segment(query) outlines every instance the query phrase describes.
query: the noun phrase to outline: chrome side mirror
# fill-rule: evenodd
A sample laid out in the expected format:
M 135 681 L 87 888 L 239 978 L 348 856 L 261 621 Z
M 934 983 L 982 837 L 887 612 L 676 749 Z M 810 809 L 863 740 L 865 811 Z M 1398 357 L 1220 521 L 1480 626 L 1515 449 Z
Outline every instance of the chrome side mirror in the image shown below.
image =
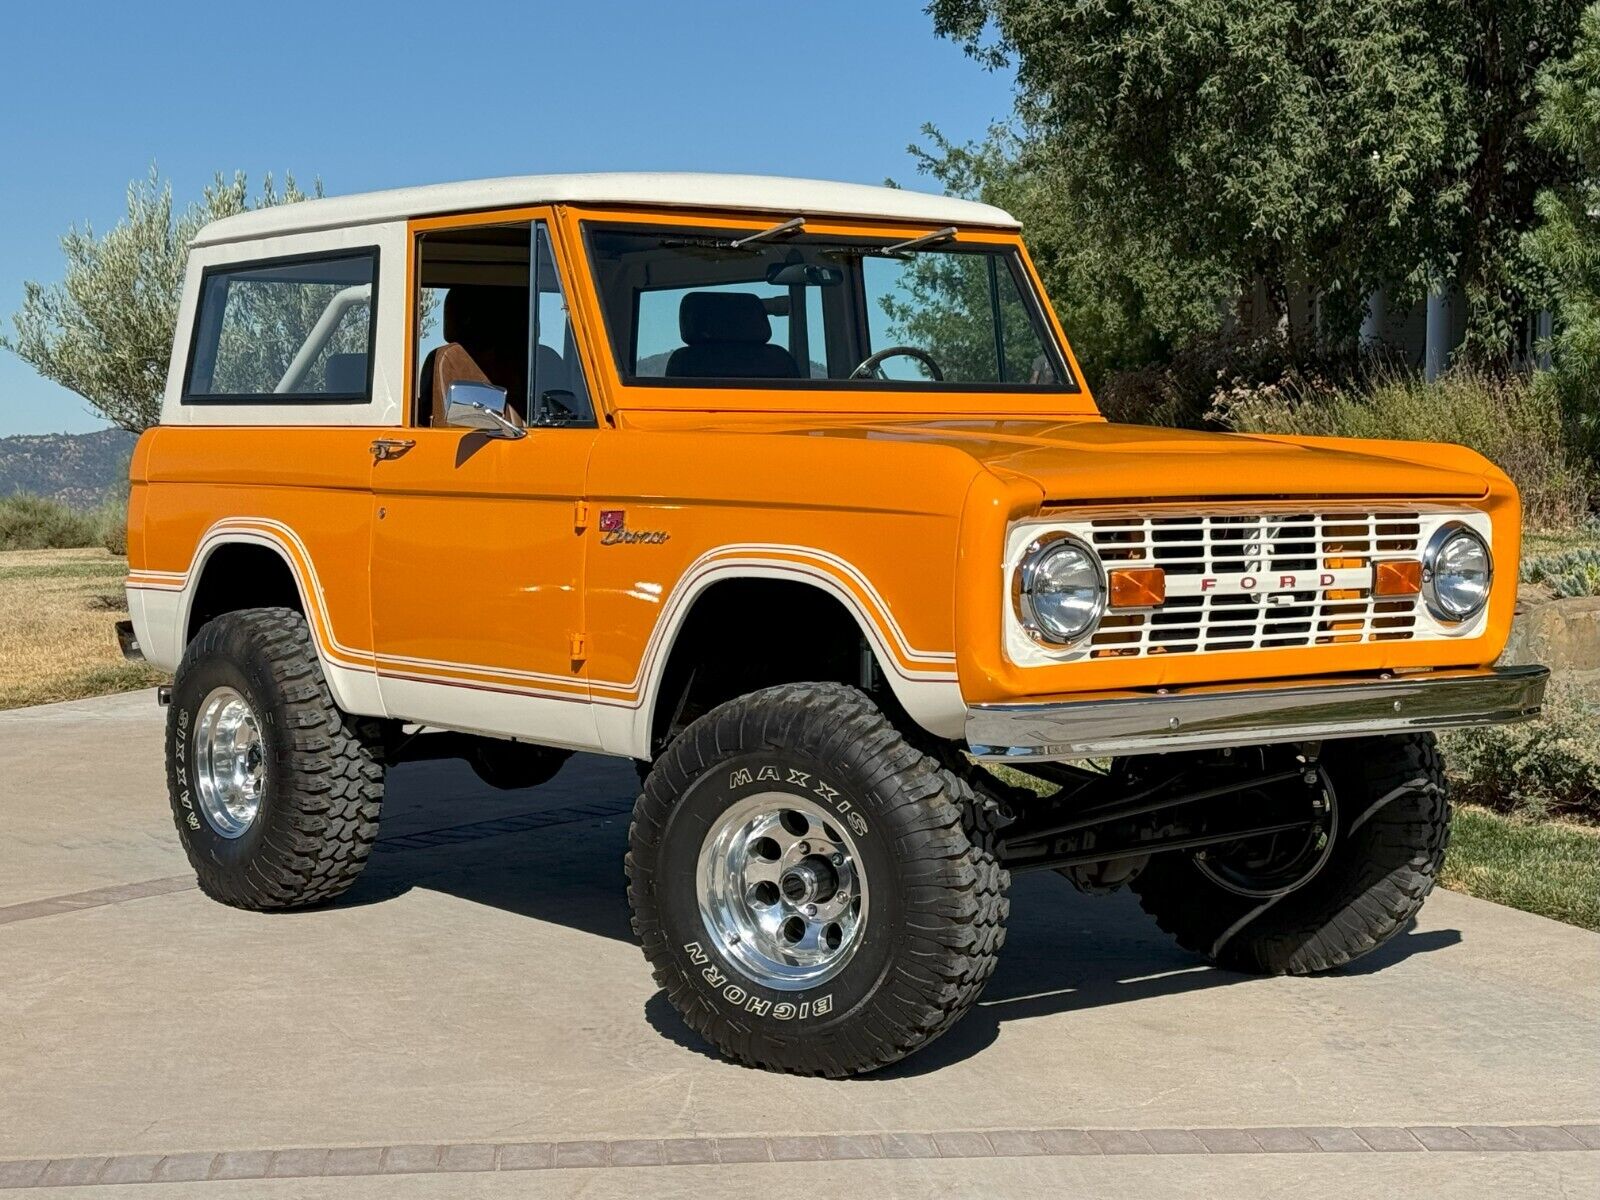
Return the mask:
M 446 392 L 446 421 L 451 426 L 472 429 L 497 438 L 518 439 L 526 436 L 526 429 L 508 415 L 507 390 L 485 383 L 466 381 L 453 381 L 448 384 Z

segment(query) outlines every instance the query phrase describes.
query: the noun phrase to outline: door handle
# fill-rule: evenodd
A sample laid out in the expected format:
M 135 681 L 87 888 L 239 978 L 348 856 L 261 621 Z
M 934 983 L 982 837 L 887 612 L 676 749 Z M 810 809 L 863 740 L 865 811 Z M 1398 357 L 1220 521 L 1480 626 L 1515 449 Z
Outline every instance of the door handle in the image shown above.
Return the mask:
M 375 462 L 379 462 L 398 457 L 414 447 L 415 439 L 387 438 L 380 438 L 373 441 L 370 448 Z

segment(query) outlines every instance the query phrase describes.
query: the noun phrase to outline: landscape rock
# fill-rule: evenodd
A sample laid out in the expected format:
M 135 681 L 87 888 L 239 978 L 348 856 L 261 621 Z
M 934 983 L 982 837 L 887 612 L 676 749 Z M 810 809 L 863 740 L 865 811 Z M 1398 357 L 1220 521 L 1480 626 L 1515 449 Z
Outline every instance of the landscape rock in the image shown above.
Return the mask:
M 1580 597 L 1529 603 L 1525 596 L 1519 603 L 1510 639 L 1500 661 L 1504 664 L 1542 663 L 1559 672 L 1600 672 L 1600 597 Z

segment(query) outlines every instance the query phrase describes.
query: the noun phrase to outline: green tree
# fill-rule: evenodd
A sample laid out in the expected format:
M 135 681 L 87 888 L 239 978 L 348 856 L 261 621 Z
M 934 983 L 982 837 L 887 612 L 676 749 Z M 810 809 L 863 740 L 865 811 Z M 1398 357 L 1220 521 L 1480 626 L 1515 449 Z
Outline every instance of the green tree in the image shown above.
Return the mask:
M 888 320 L 888 341 L 922 347 L 935 357 L 946 381 L 996 380 L 997 365 L 993 319 L 984 257 L 926 252 L 902 264 L 897 288 L 878 297 L 878 302 Z
M 1541 192 L 1535 201 L 1541 224 L 1524 238 L 1527 252 L 1546 272 L 1557 324 L 1552 342 L 1554 371 L 1540 378 L 1540 385 L 1556 389 L 1578 444 L 1586 446 L 1591 460 L 1600 459 L 1600 3 L 1584 11 L 1580 35 L 1570 59 L 1548 66 L 1539 79 L 1540 104 L 1533 132 L 1537 141 L 1574 164 L 1569 183 Z
M 930 126 L 923 128 L 927 143 L 909 147 L 920 168 L 953 193 L 983 200 L 1018 215 L 1026 225 L 1030 250 L 1058 316 L 1069 333 L 1080 364 L 1091 379 L 1166 356 L 1173 342 L 1216 324 L 1218 297 L 1227 294 L 1233 283 L 1201 263 L 1174 260 L 1165 271 L 1142 271 L 1138 264 L 1153 261 L 1153 249 L 1139 245 L 1131 229 L 1116 236 L 1094 233 L 1094 216 L 1084 198 L 1070 189 L 1044 140 L 1015 123 L 993 125 L 985 141 L 958 146 Z
M 1541 66 L 1566 53 L 1578 24 L 1579 0 L 1183 0 L 935 0 L 928 6 L 938 33 L 960 41 L 987 66 L 1016 63 L 1019 102 L 1013 143 L 963 151 L 1039 179 L 1044 225 L 1065 221 L 1069 238 L 1097 245 L 1075 274 L 1106 290 L 1102 308 L 1137 336 L 1169 342 L 1218 325 L 1245 280 L 1261 280 L 1288 333 L 1289 297 L 1300 286 L 1320 296 L 1320 340 L 1347 343 L 1357 330 L 1367 292 L 1382 283 L 1402 302 L 1441 280 L 1458 281 L 1468 301 L 1468 352 L 1481 362 L 1504 361 L 1514 353 L 1536 279 L 1520 238 L 1533 221 L 1533 196 L 1561 178 L 1561 158 L 1529 136 L 1535 80 Z M 965 167 L 936 146 L 933 156 L 942 172 L 957 174 Z
M 140 432 L 158 421 L 189 244 L 205 223 L 248 210 L 308 199 L 290 174 L 279 191 L 270 173 L 253 199 L 243 172 L 228 179 L 219 173 L 198 202 L 175 212 L 171 187 L 152 169 L 148 178 L 129 184 L 125 216 L 106 234 L 97 237 L 91 227 L 71 228 L 60 242 L 67 262 L 63 280 L 56 284 L 26 281 L 22 306 L 12 317 L 14 337 L 0 336 L 0 347 L 14 351 L 44 376 L 80 395 L 112 424 Z M 311 194 L 322 195 L 320 180 Z

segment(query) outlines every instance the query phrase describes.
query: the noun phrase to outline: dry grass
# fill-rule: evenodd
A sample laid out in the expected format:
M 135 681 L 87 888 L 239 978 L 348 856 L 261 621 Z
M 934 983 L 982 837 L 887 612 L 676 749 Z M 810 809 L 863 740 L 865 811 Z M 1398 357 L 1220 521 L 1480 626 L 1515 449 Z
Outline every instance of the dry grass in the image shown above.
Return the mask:
M 127 615 L 123 586 L 126 560 L 97 549 L 0 551 L 0 710 L 146 687 L 164 681 L 165 675 L 143 664 L 122 659 L 113 626 Z

